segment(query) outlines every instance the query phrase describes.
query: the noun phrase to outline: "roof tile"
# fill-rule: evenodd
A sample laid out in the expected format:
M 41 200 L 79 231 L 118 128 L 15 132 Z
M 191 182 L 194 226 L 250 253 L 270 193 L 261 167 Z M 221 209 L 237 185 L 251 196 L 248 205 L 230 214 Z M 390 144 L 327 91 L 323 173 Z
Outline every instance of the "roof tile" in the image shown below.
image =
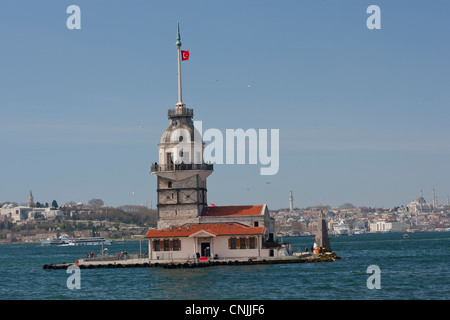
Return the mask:
M 238 223 L 216 223 L 214 224 L 188 224 L 168 229 L 156 230 L 158 229 L 150 229 L 147 233 L 145 237 L 148 238 L 180 237 L 187 237 L 196 233 L 203 230 L 204 231 L 213 234 L 217 236 L 224 235 L 252 235 L 263 234 L 265 229 L 264 227 L 251 227 Z
M 202 212 L 202 216 L 246 216 L 261 215 L 262 213 L 263 205 L 245 205 L 241 206 L 220 206 L 208 207 L 204 208 Z

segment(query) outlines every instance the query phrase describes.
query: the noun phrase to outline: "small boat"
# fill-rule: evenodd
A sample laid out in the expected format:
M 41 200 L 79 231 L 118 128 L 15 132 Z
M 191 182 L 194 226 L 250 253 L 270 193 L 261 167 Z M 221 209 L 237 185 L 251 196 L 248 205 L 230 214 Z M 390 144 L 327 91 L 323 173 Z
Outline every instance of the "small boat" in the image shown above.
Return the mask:
M 403 233 L 403 238 L 406 238 L 404 239 L 409 238 L 409 236 L 406 232 L 404 235 Z

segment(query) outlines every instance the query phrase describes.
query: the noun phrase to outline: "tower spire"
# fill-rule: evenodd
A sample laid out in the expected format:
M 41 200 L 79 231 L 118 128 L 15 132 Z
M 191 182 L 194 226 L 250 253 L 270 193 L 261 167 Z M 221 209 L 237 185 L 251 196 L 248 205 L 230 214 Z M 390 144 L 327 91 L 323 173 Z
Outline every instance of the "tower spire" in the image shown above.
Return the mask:
M 182 93 L 181 74 L 181 49 L 180 51 L 181 45 L 182 45 L 180 39 L 181 41 L 180 33 L 179 22 L 177 22 L 177 39 L 176 43 L 178 54 L 178 101 L 176 105 L 177 107 L 181 107 L 185 105 L 183 104 L 182 100 Z
M 289 199 L 290 203 L 290 212 L 293 212 L 293 194 L 291 190 L 290 193 Z

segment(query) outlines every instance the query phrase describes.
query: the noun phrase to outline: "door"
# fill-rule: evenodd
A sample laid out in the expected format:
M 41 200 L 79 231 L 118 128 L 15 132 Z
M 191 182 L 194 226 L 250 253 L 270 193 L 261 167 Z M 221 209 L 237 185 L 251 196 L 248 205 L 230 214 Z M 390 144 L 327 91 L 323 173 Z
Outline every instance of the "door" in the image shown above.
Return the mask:
M 201 256 L 204 257 L 209 257 L 210 255 L 210 244 L 209 242 L 205 243 L 207 242 L 202 242 L 201 245 Z
M 167 153 L 166 155 L 167 159 L 165 160 L 167 160 L 166 165 L 167 163 L 167 169 L 169 170 L 173 170 L 173 162 L 172 153 Z

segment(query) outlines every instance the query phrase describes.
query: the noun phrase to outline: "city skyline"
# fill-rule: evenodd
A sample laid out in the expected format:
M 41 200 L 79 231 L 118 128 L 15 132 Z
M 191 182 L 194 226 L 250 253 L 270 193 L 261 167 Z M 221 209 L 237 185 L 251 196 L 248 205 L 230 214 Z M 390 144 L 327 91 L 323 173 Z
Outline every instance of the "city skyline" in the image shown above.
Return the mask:
M 176 23 L 180 20 L 183 48 L 190 51 L 190 59 L 183 62 L 183 102 L 194 111 L 194 120 L 202 121 L 204 129 L 279 129 L 279 172 L 272 176 L 260 176 L 260 165 L 216 164 L 208 182 L 208 202 L 218 205 L 267 204 L 270 209 L 289 208 L 289 191 L 293 191 L 295 207 L 302 208 L 321 204 L 336 207 L 348 201 L 356 206 L 393 207 L 409 204 L 422 190 L 426 200 L 431 203 L 433 188 L 440 204 L 444 204 L 450 189 L 447 167 L 450 157 L 449 126 L 450 44 L 445 40 L 450 28 L 445 22 L 447 3 L 409 2 L 334 2 L 262 1 L 257 3 L 236 1 L 224 3 L 174 1 L 170 3 L 122 1 L 112 3 L 77 1 L 81 11 L 81 30 L 69 30 L 66 26 L 68 2 L 6 2 L 0 4 L 0 38 L 5 49 L 0 52 L 2 67 L 0 104 L 2 119 L 0 127 L 1 173 L 0 201 L 24 202 L 31 188 L 37 201 L 84 202 L 96 197 L 113 206 L 156 203 L 156 181 L 150 174 L 150 164 L 158 159 L 157 145 L 168 123 L 167 112 L 177 101 Z M 372 4 L 381 7 L 381 30 L 368 30 L 366 8 Z

